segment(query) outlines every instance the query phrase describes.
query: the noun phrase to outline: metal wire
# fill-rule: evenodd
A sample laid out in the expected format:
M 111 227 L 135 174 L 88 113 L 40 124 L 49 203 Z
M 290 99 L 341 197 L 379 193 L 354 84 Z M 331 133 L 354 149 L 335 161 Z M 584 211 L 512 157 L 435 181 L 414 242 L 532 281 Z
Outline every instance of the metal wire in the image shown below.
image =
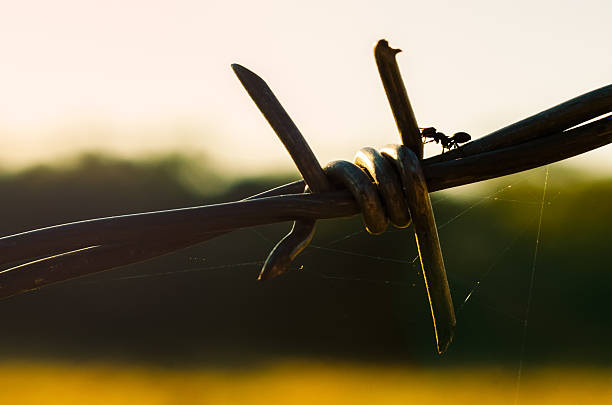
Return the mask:
M 199 243 L 236 229 L 270 223 L 296 220 L 293 230 L 273 249 L 262 271 L 262 279 L 282 274 L 313 236 L 316 219 L 349 216 L 362 212 L 367 231 L 376 234 L 384 232 L 389 222 L 400 228 L 414 224 L 440 352 L 444 351 L 452 336 L 454 316 L 428 193 L 530 169 L 580 154 L 612 142 L 612 116 L 607 116 L 580 126 L 576 126 L 612 111 L 612 84 L 592 91 L 464 145 L 459 152 L 453 151 L 422 160 L 422 139 L 395 60 L 398 50 L 391 48 L 383 39 L 376 47 L 375 55 L 380 74 L 404 145 L 385 148 L 379 151 L 368 147 L 359 151 L 354 162 L 335 161 L 322 168 L 304 138 L 265 82 L 251 71 L 238 65 L 233 65 L 235 72 L 289 152 L 305 181 L 294 182 L 237 202 L 88 220 L 30 231 L 0 238 L 0 294 L 2 298 L 61 281 L 149 259 Z M 334 191 L 331 182 L 349 191 Z M 299 194 L 308 186 L 314 192 Z

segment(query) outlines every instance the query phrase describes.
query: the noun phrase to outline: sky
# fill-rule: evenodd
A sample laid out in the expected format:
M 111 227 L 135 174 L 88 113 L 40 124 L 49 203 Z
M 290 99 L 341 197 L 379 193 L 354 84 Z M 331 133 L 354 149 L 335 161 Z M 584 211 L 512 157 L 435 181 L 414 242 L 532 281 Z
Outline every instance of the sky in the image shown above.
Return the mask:
M 89 0 L 0 1 L 0 167 L 18 167 L 43 161 L 61 161 L 81 151 L 99 150 L 130 156 L 182 151 L 200 157 L 207 163 L 224 166 L 228 173 L 249 174 L 292 167 L 291 160 L 234 75 L 229 64 L 237 62 L 263 76 L 301 130 L 322 163 L 339 158 L 350 160 L 358 148 L 400 142 L 374 62 L 373 47 L 380 38 L 388 39 L 391 46 L 404 51 L 397 56 L 419 125 L 434 126 L 448 135 L 462 130 L 478 137 L 574 97 L 612 82 L 611 24 L 612 2 L 607 0 L 562 1 L 434 1 L 191 1 Z M 612 147 L 607 147 L 570 160 L 572 164 L 600 173 L 612 174 Z M 427 149 L 429 154 L 438 153 L 439 146 Z

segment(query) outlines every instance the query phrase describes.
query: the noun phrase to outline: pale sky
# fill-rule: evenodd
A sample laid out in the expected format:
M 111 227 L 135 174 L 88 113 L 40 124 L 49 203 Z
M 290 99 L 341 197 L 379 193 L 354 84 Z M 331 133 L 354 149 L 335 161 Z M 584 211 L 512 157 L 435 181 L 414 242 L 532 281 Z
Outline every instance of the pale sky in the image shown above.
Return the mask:
M 361 146 L 379 146 L 400 141 L 374 62 L 373 47 L 380 38 L 388 39 L 392 47 L 404 49 L 397 58 L 420 126 L 433 126 L 446 133 L 465 131 L 478 137 L 571 98 L 612 82 L 612 0 L 552 1 L 307 1 L 174 1 L 0 0 L 0 167 L 20 166 L 34 162 L 63 159 L 79 151 L 101 149 L 126 155 L 179 151 L 207 153 L 212 162 L 227 164 L 233 173 L 251 173 L 292 166 L 287 154 L 234 75 L 229 64 L 237 62 L 260 74 L 270 85 L 311 144 L 322 163 L 339 158 L 350 159 Z M 608 146 L 571 161 L 576 164 L 612 173 L 612 147 Z

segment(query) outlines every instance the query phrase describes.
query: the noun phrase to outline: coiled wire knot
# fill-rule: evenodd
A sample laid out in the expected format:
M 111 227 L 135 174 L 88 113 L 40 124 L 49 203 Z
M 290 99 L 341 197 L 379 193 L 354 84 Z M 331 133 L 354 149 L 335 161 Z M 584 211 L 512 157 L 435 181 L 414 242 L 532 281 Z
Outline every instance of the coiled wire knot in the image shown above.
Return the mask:
M 383 233 L 391 222 L 396 228 L 407 228 L 412 222 L 411 211 L 426 212 L 431 213 L 431 223 L 427 223 L 427 234 L 433 233 L 437 242 L 437 234 L 429 200 L 427 188 L 418 157 L 405 145 L 387 145 L 379 150 L 369 147 L 361 148 L 355 156 L 354 163 L 343 160 L 332 161 L 322 169 L 333 188 L 346 188 L 353 196 L 361 211 L 365 227 L 369 233 L 377 235 Z M 314 235 L 315 220 L 298 220 L 289 234 L 278 243 L 268 257 L 262 269 L 259 279 L 264 280 L 272 278 L 288 271 L 290 264 L 301 251 L 306 248 Z M 305 192 L 311 191 L 307 186 Z
M 324 172 L 335 186 L 343 186 L 349 190 L 360 208 L 366 229 L 369 233 L 377 235 L 385 231 L 389 222 L 398 228 L 407 228 L 411 223 L 411 216 L 406 200 L 404 188 L 409 186 L 402 175 L 405 171 L 401 160 L 395 157 L 403 147 L 399 145 L 390 145 L 378 151 L 370 147 L 361 148 L 355 156 L 354 163 L 343 160 L 332 161 L 324 167 Z

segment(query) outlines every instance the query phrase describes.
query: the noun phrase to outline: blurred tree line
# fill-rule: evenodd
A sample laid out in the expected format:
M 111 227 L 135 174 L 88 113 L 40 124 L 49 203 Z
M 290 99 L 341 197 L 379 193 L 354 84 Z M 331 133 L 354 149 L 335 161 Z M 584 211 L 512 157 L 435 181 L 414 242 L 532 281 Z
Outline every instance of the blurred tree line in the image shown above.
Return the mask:
M 177 364 L 205 363 L 226 364 L 262 361 L 275 357 L 312 355 L 348 359 L 441 364 L 434 353 L 433 332 L 412 230 L 389 230 L 384 235 L 373 237 L 362 230 L 360 217 L 321 222 L 313 244 L 296 260 L 294 273 L 263 283 L 255 281 L 260 265 L 275 242 L 288 230 L 288 223 L 242 230 L 158 259 L 59 284 L 0 301 L 0 352 L 5 357 L 46 357 L 137 360 Z M 535 250 L 544 181 L 544 168 L 431 195 L 458 318 L 455 341 L 445 356 L 444 364 L 500 362 L 513 365 L 519 356 Z M 609 262 L 612 216 L 610 210 L 612 179 L 594 179 L 553 164 L 546 191 L 527 335 L 526 359 L 533 362 L 607 364 L 610 360 L 612 274 Z M 204 161 L 177 155 L 131 161 L 91 153 L 62 166 L 38 166 L 16 172 L 0 172 L 0 235 L 7 235 L 44 226 L 97 217 L 212 203 L 239 199 L 294 179 L 281 174 L 258 178 L 226 179 L 206 166 Z

